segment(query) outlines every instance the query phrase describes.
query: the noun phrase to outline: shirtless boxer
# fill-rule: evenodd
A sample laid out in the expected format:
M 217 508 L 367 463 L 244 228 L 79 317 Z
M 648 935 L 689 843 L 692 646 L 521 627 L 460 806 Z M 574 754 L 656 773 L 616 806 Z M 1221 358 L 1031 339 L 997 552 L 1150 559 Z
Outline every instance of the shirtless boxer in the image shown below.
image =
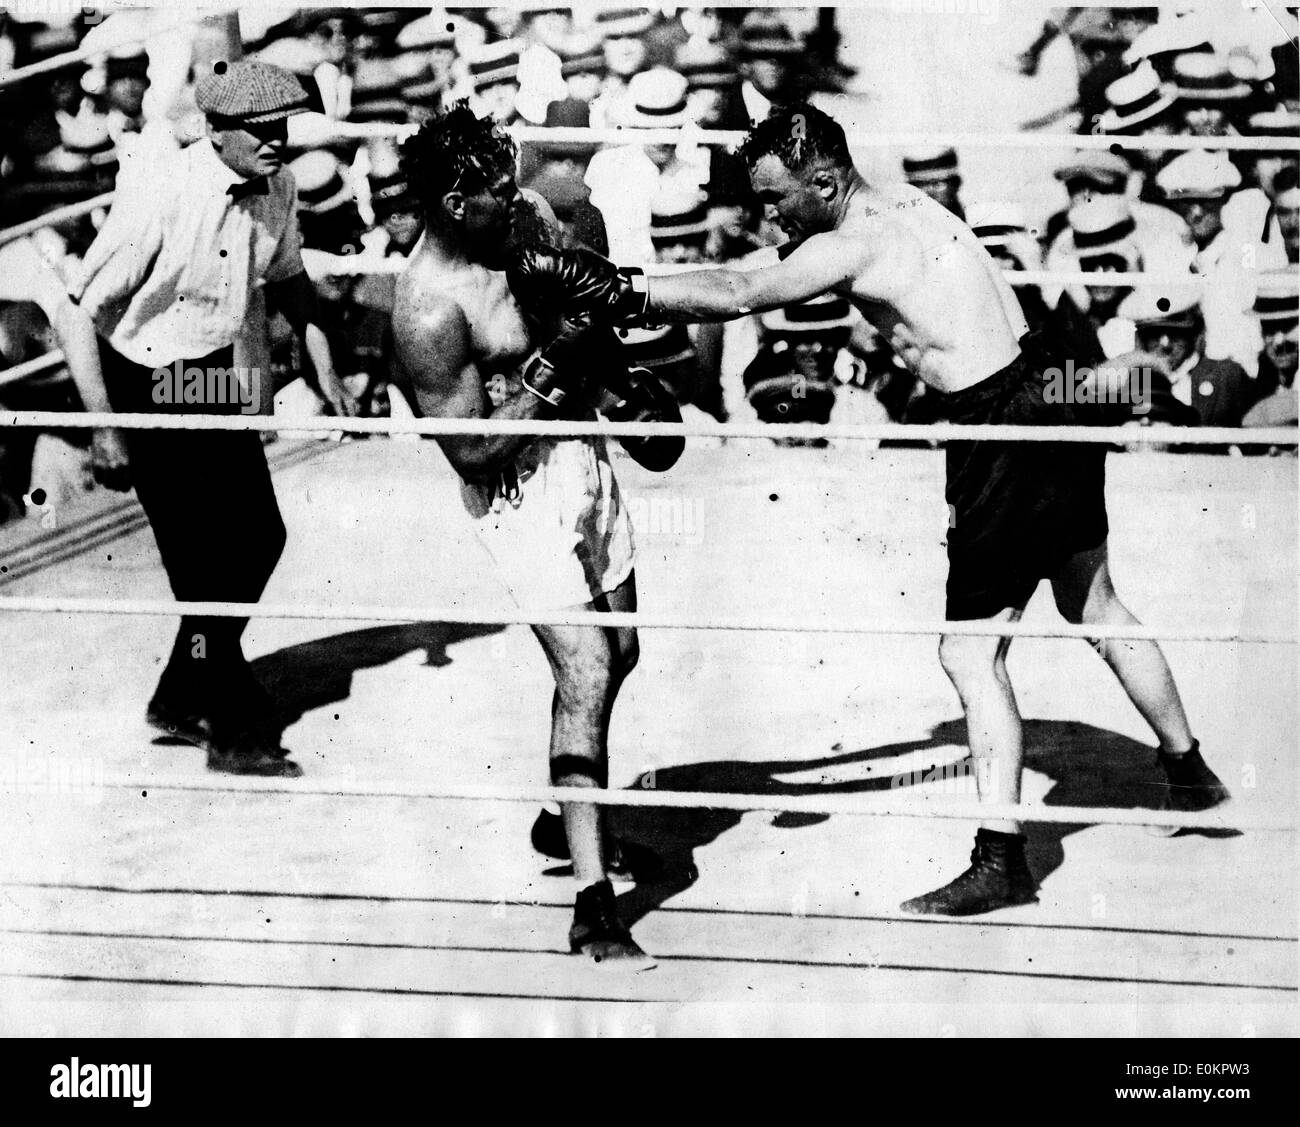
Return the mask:
M 541 197 L 522 198 L 515 183 L 515 150 L 509 138 L 461 104 L 432 118 L 402 148 L 403 169 L 425 215 L 426 234 L 397 283 L 393 316 L 397 375 L 420 415 L 433 418 L 592 419 L 601 387 L 615 385 L 619 407 L 608 410 L 611 419 L 671 421 L 674 404 L 663 402 L 660 390 L 619 369 L 618 342 L 609 328 L 585 329 L 564 323 L 561 310 L 520 307 L 503 272 L 523 235 L 548 231 Z M 439 444 L 462 481 L 463 498 L 477 531 L 518 605 L 527 611 L 570 608 L 623 612 L 637 609 L 631 527 L 601 438 L 558 439 L 497 435 L 440 437 Z M 605 787 L 607 780 L 607 735 L 614 698 L 639 656 L 636 630 L 577 626 L 535 626 L 556 681 L 550 742 L 551 781 L 565 787 Z M 579 891 L 570 936 L 571 948 L 600 961 L 649 962 L 615 912 L 614 896 L 606 872 L 600 807 L 565 803 L 562 816 Z M 624 444 L 648 468 L 665 469 L 681 453 L 682 440 L 650 439 Z
M 868 183 L 853 166 L 842 130 L 831 118 L 805 103 L 780 109 L 752 130 L 742 149 L 754 190 L 792 240 L 781 263 L 748 273 L 723 269 L 654 277 L 584 256 L 534 263 L 535 286 L 552 283 L 583 294 L 597 317 L 615 320 L 723 320 L 788 305 L 830 290 L 848 296 L 916 374 L 938 393 L 951 422 L 1052 425 L 1096 422 L 1085 407 L 1044 403 L 1044 370 L 1065 365 L 1050 342 L 1029 335 L 1013 291 L 966 225 L 913 187 Z M 1137 623 L 1113 589 L 1108 567 L 1103 446 L 975 441 L 948 444 L 946 496 L 954 516 L 948 539 L 947 618 L 1015 623 L 1042 578 L 1050 579 L 1058 609 L 1069 622 L 1111 626 Z M 939 657 L 963 704 L 982 802 L 1019 802 L 1023 729 L 1005 664 L 1010 637 L 947 636 L 940 639 Z M 1161 808 L 1179 811 L 1205 810 L 1228 799 L 1227 791 L 1202 759 L 1165 658 L 1155 642 L 1103 640 L 1094 644 L 1159 740 L 1158 760 L 1168 779 Z M 903 904 L 906 912 L 969 915 L 1038 900 L 1024 853 L 1025 839 L 1017 822 L 990 820 L 978 830 L 970 868 L 947 886 Z

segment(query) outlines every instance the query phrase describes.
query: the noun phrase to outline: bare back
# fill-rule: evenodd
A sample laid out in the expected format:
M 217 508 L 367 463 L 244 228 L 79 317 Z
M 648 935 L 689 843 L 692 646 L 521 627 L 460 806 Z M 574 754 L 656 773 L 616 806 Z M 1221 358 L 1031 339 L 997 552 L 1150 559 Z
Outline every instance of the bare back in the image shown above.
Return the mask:
M 922 192 L 908 186 L 867 191 L 850 201 L 844 223 L 826 237 L 861 240 L 866 269 L 835 289 L 847 296 L 885 337 L 901 360 L 921 379 L 941 392 L 953 392 L 976 383 L 1014 361 L 1026 324 L 1013 290 L 1001 275 L 999 267 L 964 223 Z

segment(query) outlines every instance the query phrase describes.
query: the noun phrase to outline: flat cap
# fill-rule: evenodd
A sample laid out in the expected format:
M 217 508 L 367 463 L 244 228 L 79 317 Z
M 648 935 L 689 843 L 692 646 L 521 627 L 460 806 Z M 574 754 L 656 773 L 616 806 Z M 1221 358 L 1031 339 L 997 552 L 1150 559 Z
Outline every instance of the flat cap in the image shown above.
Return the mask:
M 215 64 L 213 72 L 203 78 L 196 86 L 195 97 L 198 108 L 206 115 L 228 118 L 251 124 L 270 122 L 306 111 L 309 107 L 308 95 L 300 80 L 288 71 L 268 63 L 250 60 Z
M 1155 183 L 1168 199 L 1219 198 L 1238 188 L 1242 182 L 1240 173 L 1224 153 L 1218 151 L 1194 150 L 1185 153 L 1176 158 L 1157 174 Z

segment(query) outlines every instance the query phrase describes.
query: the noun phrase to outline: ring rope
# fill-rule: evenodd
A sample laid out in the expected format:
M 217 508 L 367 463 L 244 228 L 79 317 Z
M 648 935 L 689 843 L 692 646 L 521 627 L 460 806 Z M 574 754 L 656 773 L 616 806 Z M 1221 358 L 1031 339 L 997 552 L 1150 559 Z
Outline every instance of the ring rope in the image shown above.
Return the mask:
M 44 371 L 59 367 L 65 360 L 64 354 L 59 350 L 54 350 L 31 360 L 0 370 L 0 387 L 20 382 Z
M 1296 446 L 1300 432 L 1295 427 L 1262 427 L 1256 428 L 1149 426 L 1039 426 L 996 424 L 943 424 L 698 423 L 665 423 L 545 420 L 354 418 L 323 416 L 290 418 L 271 415 L 203 415 L 25 410 L 0 412 L 0 427 L 314 432 L 327 431 L 349 434 L 410 434 L 426 436 L 519 434 L 565 438 L 590 437 L 711 437 L 760 440 L 775 438 L 822 438 L 905 441 L 1017 441 L 1097 444 L 1164 443 L 1182 445 L 1224 445 L 1239 444 Z
M 745 812 L 793 813 L 879 817 L 934 818 L 965 821 L 1010 820 L 1047 824 L 1149 826 L 1203 829 L 1232 829 L 1265 832 L 1295 832 L 1295 823 L 1265 815 L 1233 815 L 1225 811 L 1192 813 L 1132 808 L 1079 807 L 1000 803 L 964 803 L 918 799 L 888 802 L 873 800 L 869 807 L 861 794 L 743 794 L 645 789 L 613 790 L 571 787 L 449 786 L 435 792 L 421 786 L 392 783 L 340 787 L 301 785 L 263 780 L 223 783 L 177 783 L 111 778 L 95 786 L 132 791 L 264 794 L 381 799 L 385 798 L 516 803 L 570 802 L 608 807 L 673 809 L 709 809 Z M 899 776 L 915 776 L 921 772 L 901 771 Z
M 195 26 L 202 17 L 196 12 L 186 17 L 162 24 L 143 32 L 132 28 L 127 34 L 114 37 L 106 37 L 88 47 L 83 46 L 0 74 L 0 90 L 27 80 L 77 63 L 96 59 L 119 47 L 141 44 L 168 33 Z
M 485 610 L 430 606 L 347 606 L 140 599 L 83 598 L 68 596 L 0 596 L 0 612 L 55 614 L 114 614 L 134 616 L 196 616 L 368 622 L 436 622 L 469 625 L 533 625 L 726 631 L 840 634 L 930 635 L 1135 640 L 1282 645 L 1296 645 L 1297 635 L 1276 630 L 1241 631 L 1222 629 L 1159 627 L 1144 625 L 996 622 L 985 620 L 927 620 L 904 622 L 875 619 L 795 619 L 766 616 L 713 615 L 703 618 L 638 612 Z
M 0 246 L 39 230 L 55 225 L 66 220 L 79 218 L 96 210 L 109 207 L 113 201 L 115 193 L 110 191 L 76 203 L 53 209 L 36 217 L 0 231 Z

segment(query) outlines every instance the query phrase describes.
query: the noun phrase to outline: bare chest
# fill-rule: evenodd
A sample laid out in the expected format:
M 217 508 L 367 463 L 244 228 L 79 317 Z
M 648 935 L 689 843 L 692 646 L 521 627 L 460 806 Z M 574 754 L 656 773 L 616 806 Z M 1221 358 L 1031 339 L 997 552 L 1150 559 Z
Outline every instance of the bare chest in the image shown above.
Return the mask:
M 502 274 L 476 267 L 468 276 L 458 280 L 454 294 L 464 313 L 470 332 L 470 347 L 472 358 L 484 374 L 504 372 L 515 367 L 532 349 L 527 326 Z

